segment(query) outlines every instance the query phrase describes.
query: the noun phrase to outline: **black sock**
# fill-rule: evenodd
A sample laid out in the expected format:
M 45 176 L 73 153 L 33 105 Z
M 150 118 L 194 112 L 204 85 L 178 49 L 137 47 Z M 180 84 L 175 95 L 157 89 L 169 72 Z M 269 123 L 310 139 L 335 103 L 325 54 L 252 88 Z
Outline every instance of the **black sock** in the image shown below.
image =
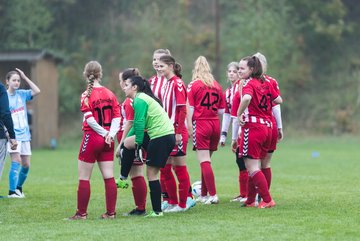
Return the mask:
M 17 186 L 16 189 L 18 189 L 22 194 L 22 187 Z
M 120 172 L 121 176 L 127 178 L 129 174 L 131 168 L 135 157 L 135 150 L 130 150 L 123 146 L 122 149 L 123 149 L 121 161 L 121 168 Z
M 159 180 L 155 180 L 153 181 L 149 181 L 150 195 L 152 205 L 153 209 L 154 212 L 158 213 L 162 212 L 161 207 L 161 188 Z

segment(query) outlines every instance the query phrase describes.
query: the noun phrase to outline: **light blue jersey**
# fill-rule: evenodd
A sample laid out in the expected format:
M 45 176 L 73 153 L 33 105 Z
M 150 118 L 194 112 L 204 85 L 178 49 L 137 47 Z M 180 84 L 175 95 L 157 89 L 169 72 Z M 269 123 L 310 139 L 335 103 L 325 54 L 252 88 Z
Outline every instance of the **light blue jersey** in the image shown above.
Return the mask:
M 13 121 L 15 134 L 16 136 L 16 140 L 21 141 L 30 141 L 31 139 L 30 129 L 29 127 L 27 115 L 27 111 L 26 102 L 32 99 L 32 91 L 30 90 L 26 90 L 20 89 L 22 90 L 16 90 L 14 94 L 8 94 L 9 101 L 9 105 Z

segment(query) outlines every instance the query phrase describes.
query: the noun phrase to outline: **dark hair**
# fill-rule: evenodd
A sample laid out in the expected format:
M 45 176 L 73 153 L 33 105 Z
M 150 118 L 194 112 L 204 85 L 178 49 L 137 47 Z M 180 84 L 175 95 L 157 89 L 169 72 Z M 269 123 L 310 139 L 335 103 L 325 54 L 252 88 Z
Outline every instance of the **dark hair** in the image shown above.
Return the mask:
M 133 76 L 127 79 L 131 82 L 132 87 L 136 85 L 138 89 L 138 92 L 142 92 L 148 95 L 158 102 L 162 107 L 162 102 L 156 97 L 155 96 L 152 91 L 150 85 L 148 81 L 140 76 Z
M 7 79 L 5 80 L 10 80 L 10 78 L 14 75 L 19 75 L 20 76 L 19 72 L 15 70 L 14 70 L 12 71 L 11 71 L 7 73 L 5 78 Z
M 247 61 L 247 65 L 248 67 L 253 69 L 251 75 L 249 76 L 260 80 L 263 82 L 265 81 L 265 79 L 263 75 L 263 70 L 262 65 L 259 59 L 255 56 L 249 56 L 244 58 L 241 60 Z
M 174 73 L 174 74 L 180 78 L 182 78 L 181 69 L 182 71 L 182 67 L 179 63 L 178 64 L 172 56 L 168 55 L 162 55 L 159 60 L 164 63 L 168 65 L 173 65 Z
M 123 81 L 124 81 L 129 78 L 135 76 L 140 76 L 140 71 L 136 68 L 128 68 L 123 71 L 122 72 L 121 77 Z

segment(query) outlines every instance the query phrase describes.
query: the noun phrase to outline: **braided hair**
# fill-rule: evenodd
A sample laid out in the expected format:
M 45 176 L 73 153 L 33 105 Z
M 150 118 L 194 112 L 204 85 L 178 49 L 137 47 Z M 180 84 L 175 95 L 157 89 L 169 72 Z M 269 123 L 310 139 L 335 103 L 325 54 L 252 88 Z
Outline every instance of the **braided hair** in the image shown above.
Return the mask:
M 83 75 L 86 80 L 88 80 L 88 85 L 86 91 L 86 96 L 84 100 L 85 105 L 89 106 L 88 100 L 90 97 L 93 89 L 94 83 L 95 80 L 98 79 L 100 81 L 102 77 L 102 68 L 99 62 L 95 61 L 90 61 L 85 65 Z

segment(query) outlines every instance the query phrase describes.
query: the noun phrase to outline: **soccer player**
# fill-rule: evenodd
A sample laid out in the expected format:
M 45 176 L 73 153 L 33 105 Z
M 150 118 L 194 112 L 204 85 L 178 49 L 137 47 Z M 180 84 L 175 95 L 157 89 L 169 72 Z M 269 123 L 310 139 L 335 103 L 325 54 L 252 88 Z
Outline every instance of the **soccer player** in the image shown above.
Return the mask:
M 273 152 L 276 150 L 277 142 L 282 140 L 283 138 L 282 120 L 281 115 L 281 109 L 279 104 L 275 104 L 272 108 L 272 114 L 273 114 L 271 119 L 273 128 L 272 131 L 271 143 L 268 152 L 264 158 L 261 163 L 261 169 L 267 181 L 269 190 L 271 185 L 272 175 L 270 162 L 272 157 Z M 278 95 L 281 95 L 278 83 L 275 79 L 267 75 L 266 76 L 267 66 L 267 62 L 266 58 L 263 54 L 259 53 L 253 54 L 259 59 L 263 69 L 264 77 L 270 82 L 273 87 L 275 91 L 277 91 Z
M 27 178 L 30 167 L 31 151 L 31 147 L 30 143 L 31 139 L 30 128 L 28 123 L 26 102 L 32 100 L 34 96 L 38 95 L 40 91 L 39 87 L 27 77 L 22 70 L 16 68 L 16 71 L 10 71 L 6 76 L 6 80 L 8 87 L 7 91 L 8 93 L 9 107 L 13 121 L 15 134 L 18 145 L 16 149 L 12 151 L 11 145 L 8 143 L 8 151 L 12 160 L 9 173 L 9 189 L 8 198 L 25 198 L 22 188 Z M 26 90 L 20 89 L 21 78 L 29 85 L 30 89 Z
M 188 197 L 190 186 L 190 180 L 186 164 L 186 152 L 188 140 L 188 132 L 185 124 L 186 118 L 186 108 L 187 94 L 185 85 L 181 78 L 181 65 L 175 61 L 173 57 L 169 55 L 162 55 L 159 60 L 158 65 L 158 73 L 166 78 L 166 81 L 164 85 L 164 91 L 162 100 L 163 106 L 174 126 L 175 131 L 176 143 L 175 147 L 171 153 L 167 163 L 168 165 L 172 165 L 179 183 L 179 187 L 177 188 L 172 185 L 172 179 L 170 183 L 166 182 L 165 183 L 169 199 L 168 200 L 169 206 L 162 211 L 167 212 L 178 212 L 187 210 L 196 204 L 196 203 L 193 199 Z M 162 175 L 168 175 L 166 169 L 163 169 Z M 179 192 L 179 201 L 178 198 L 177 192 Z
M 0 81 L 0 180 L 1 178 L 5 162 L 7 147 L 7 142 L 9 139 L 11 149 L 13 150 L 17 148 L 17 143 L 15 138 L 15 134 L 14 130 L 13 123 L 11 116 L 11 113 L 9 109 L 9 102 L 7 92 L 5 86 Z
M 126 152 L 130 155 L 132 155 L 133 162 L 127 163 L 121 161 L 121 165 L 120 178 L 116 180 L 117 186 L 124 189 L 124 184 L 123 180 L 126 179 L 128 174 L 130 175 L 132 183 L 132 189 L 134 200 L 136 207 L 125 215 L 130 216 L 145 215 L 147 188 L 143 173 L 144 169 L 143 166 L 143 162 L 135 158 L 135 150 Z M 126 98 L 121 105 L 121 116 L 120 129 L 117 135 L 118 140 L 119 144 L 116 152 L 116 156 L 119 157 L 120 155 L 120 147 L 125 148 L 123 145 L 126 137 L 128 133 L 133 125 L 134 116 L 133 101 L 131 98 Z M 128 68 L 119 74 L 120 87 L 123 90 L 125 86 L 125 80 L 133 76 L 139 76 L 140 74 L 138 69 L 134 68 Z
M 166 77 L 160 74 L 158 70 L 158 64 L 161 56 L 166 55 L 172 55 L 168 49 L 156 49 L 153 54 L 152 65 L 156 73 L 156 74 L 149 79 L 150 86 L 153 93 L 155 97 L 162 101 L 164 95 L 165 85 L 167 81 Z M 160 168 L 160 182 L 162 193 L 163 202 L 162 203 L 162 210 L 168 209 L 169 204 L 169 197 L 167 187 L 172 190 L 176 190 L 176 181 L 172 170 L 173 168 L 171 163 L 167 163 L 164 168 Z
M 224 113 L 225 106 L 225 102 L 221 86 L 214 78 L 209 65 L 205 57 L 199 56 L 195 62 L 192 78 L 192 82 L 188 86 L 188 101 L 189 105 L 188 122 L 189 133 L 192 133 L 193 137 L 193 146 L 200 164 L 202 184 L 201 191 L 201 196 L 197 199 L 204 204 L 215 204 L 219 203 L 219 199 L 216 193 L 215 179 L 211 164 L 211 156 L 214 151 L 216 151 L 220 138 L 220 121 L 218 115 Z M 206 196 L 208 191 L 210 196 Z
M 124 91 L 127 97 L 133 99 L 134 117 L 134 124 L 127 137 L 124 142 L 125 146 L 129 146 L 135 142 L 136 156 L 141 159 L 141 151 L 143 144 L 147 154 L 146 162 L 147 168 L 147 177 L 150 190 L 150 195 L 153 211 L 152 211 L 144 217 L 157 217 L 164 216 L 161 207 L 161 189 L 158 177 L 160 169 L 165 166 L 167 159 L 175 145 L 175 134 L 173 125 L 164 109 L 162 108 L 161 103 L 153 94 L 149 84 L 146 80 L 139 76 L 134 76 L 127 79 L 125 84 Z M 150 139 L 148 143 L 144 143 L 144 132 L 146 129 Z
M 120 119 L 120 111 L 119 104 L 115 95 L 108 89 L 100 84 L 102 76 L 102 66 L 96 61 L 90 61 L 85 66 L 83 74 L 88 84 L 87 89 L 81 96 L 81 111 L 84 115 L 83 124 L 82 128 L 84 133 L 78 156 L 78 177 L 79 181 L 77 195 L 77 210 L 74 216 L 70 217 L 69 220 L 87 219 L 87 209 L 90 197 L 90 179 L 95 162 L 97 162 L 104 180 L 105 188 L 106 212 L 100 216 L 103 219 L 114 219 L 116 216 L 116 210 L 117 189 L 113 174 L 114 138 L 119 129 Z
M 248 187 L 248 197 L 244 205 L 247 207 L 255 207 L 255 198 L 258 191 L 263 200 L 258 206 L 258 208 L 270 208 L 276 205 L 270 194 L 265 176 L 259 167 L 259 162 L 262 162 L 268 152 L 271 139 L 272 129 L 271 119 L 272 113 L 272 102 L 279 104 L 283 101 L 270 83 L 263 75 L 262 65 L 257 57 L 253 56 L 243 58 L 239 64 L 239 72 L 240 78 L 245 79 L 241 94 L 242 94 L 241 101 L 238 111 L 239 124 L 242 128 L 241 136 L 239 144 L 239 156 L 244 158 L 246 168 L 249 174 Z

